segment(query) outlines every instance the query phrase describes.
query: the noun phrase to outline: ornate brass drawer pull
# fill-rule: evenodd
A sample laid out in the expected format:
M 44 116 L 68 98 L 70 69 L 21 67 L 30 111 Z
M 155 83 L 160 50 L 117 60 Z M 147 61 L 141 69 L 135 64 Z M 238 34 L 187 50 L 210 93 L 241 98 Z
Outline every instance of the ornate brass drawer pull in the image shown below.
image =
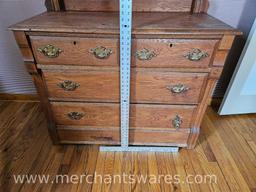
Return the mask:
M 85 115 L 84 113 L 78 112 L 70 112 L 66 115 L 72 120 L 78 120 L 82 119 Z
M 114 52 L 110 49 L 102 46 L 98 46 L 98 47 L 90 49 L 89 52 L 93 54 L 96 58 L 101 59 L 106 59 Z
M 178 94 L 186 92 L 189 90 L 190 90 L 190 88 L 183 84 L 179 84 L 172 86 L 168 86 L 167 89 L 171 91 L 173 93 Z
M 80 84 L 67 80 L 66 80 L 63 82 L 58 84 L 58 88 L 59 87 L 66 91 L 73 91 L 77 89 L 80 85 Z
M 178 115 L 177 114 L 173 120 L 172 119 L 172 123 L 174 127 L 174 128 L 179 129 L 181 126 L 182 122 L 183 122 L 181 117 Z
M 157 56 L 157 55 L 154 51 L 150 51 L 150 50 L 144 48 L 144 49 L 141 50 L 136 52 L 136 58 L 140 60 L 151 60 L 152 58 Z
M 203 59 L 204 58 L 208 57 L 209 55 L 208 53 L 203 51 L 199 49 L 193 49 L 192 51 L 185 55 L 183 56 L 185 57 L 191 61 L 199 61 Z
M 63 52 L 61 49 L 56 47 L 52 45 L 47 45 L 43 47 L 37 49 L 40 53 L 44 54 L 46 57 L 51 58 L 56 58 L 60 55 L 59 54 Z

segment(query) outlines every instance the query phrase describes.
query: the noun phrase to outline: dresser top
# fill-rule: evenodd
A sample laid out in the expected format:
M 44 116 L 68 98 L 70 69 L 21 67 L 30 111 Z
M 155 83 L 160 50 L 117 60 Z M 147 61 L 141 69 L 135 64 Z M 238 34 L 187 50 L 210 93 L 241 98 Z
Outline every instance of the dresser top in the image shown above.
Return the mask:
M 119 34 L 119 12 L 47 12 L 14 25 L 9 28 L 12 30 L 33 31 L 38 32 L 50 32 L 73 33 L 98 34 Z M 133 34 L 143 34 L 147 35 L 162 34 L 182 34 L 186 33 L 207 34 L 241 34 L 238 30 L 234 29 L 226 24 L 206 14 L 175 13 L 145 12 L 135 12 L 133 15 Z

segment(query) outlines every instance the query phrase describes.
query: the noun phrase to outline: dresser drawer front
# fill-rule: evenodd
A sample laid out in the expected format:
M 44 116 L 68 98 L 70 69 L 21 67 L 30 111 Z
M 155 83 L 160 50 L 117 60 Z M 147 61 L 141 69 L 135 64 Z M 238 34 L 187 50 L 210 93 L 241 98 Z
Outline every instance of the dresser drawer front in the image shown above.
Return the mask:
M 30 39 L 37 63 L 42 64 L 64 64 L 75 65 L 98 66 L 118 66 L 119 56 L 118 39 L 96 38 L 88 38 L 66 37 L 53 37 L 35 36 L 31 36 Z
M 119 72 L 115 71 L 84 71 L 82 72 L 78 71 L 74 71 L 70 72 L 67 70 L 59 72 L 55 71 L 44 71 L 43 75 L 45 79 L 49 97 L 52 99 L 84 100 L 89 101 L 98 101 L 115 102 L 119 102 Z
M 154 103 L 177 104 L 195 104 L 199 102 L 201 98 L 205 84 L 206 83 L 208 74 L 206 73 L 189 73 L 167 72 L 162 72 L 142 71 L 138 71 L 133 74 L 132 78 L 131 87 L 131 95 L 132 101 L 136 102 L 147 103 Z
M 180 104 L 196 104 L 200 101 L 201 97 L 207 77 L 208 73 L 194 73 L 162 72 L 155 72 L 147 70 L 132 70 L 131 81 L 131 103 L 147 103 Z M 56 71 L 44 71 L 43 75 L 45 79 L 50 99 L 82 100 L 83 101 L 119 102 L 119 71 L 75 71 L 77 72 L 64 71 L 60 72 Z
M 90 127 L 100 127 L 119 128 L 120 124 L 120 104 L 94 103 L 85 103 L 63 102 L 51 102 L 51 105 L 55 119 L 57 125 L 74 125 Z M 130 112 L 130 127 L 133 129 L 166 129 L 168 130 L 173 129 L 173 130 L 186 128 L 187 129 L 191 127 L 191 123 L 196 107 L 197 106 L 170 105 L 156 105 L 136 104 L 132 104 Z M 180 118 L 180 123 L 178 127 L 174 122 L 176 118 Z
M 153 129 L 170 130 L 187 129 L 191 128 L 191 124 L 197 107 L 196 106 L 174 105 L 160 105 L 138 104 L 133 104 L 132 106 L 131 104 L 130 117 L 130 127 L 133 129 L 141 129 L 139 128 L 148 129 L 146 128 Z M 175 123 L 175 122 L 179 124 L 175 124 Z M 180 121 L 178 122 L 175 121 Z
M 197 68 L 206 68 L 209 66 L 216 44 L 219 40 L 210 40 L 212 39 L 204 40 L 197 40 L 190 39 L 186 40 L 186 39 L 182 40 L 176 39 L 137 39 L 133 41 L 133 60 L 132 65 L 139 67 L 155 67 L 159 68 L 164 67 L 174 67 Z
M 119 104 L 96 103 L 64 102 L 51 102 L 51 108 L 52 108 L 56 124 L 61 125 L 76 125 L 89 127 L 93 127 L 118 128 L 119 126 Z M 81 115 L 76 118 L 77 114 L 81 114 Z M 74 114 L 72 117 L 72 113 Z
M 78 130 L 77 127 L 72 127 L 75 129 L 62 127 L 57 130 L 60 142 L 65 143 L 74 143 L 93 144 L 120 145 L 120 131 L 118 130 L 101 129 L 101 130 L 90 129 L 84 130 Z M 130 130 L 130 134 L 129 141 L 130 145 L 141 145 L 164 146 L 177 146 L 184 147 L 187 145 L 187 141 L 189 136 L 189 130 L 179 131 L 159 131 L 137 130 Z

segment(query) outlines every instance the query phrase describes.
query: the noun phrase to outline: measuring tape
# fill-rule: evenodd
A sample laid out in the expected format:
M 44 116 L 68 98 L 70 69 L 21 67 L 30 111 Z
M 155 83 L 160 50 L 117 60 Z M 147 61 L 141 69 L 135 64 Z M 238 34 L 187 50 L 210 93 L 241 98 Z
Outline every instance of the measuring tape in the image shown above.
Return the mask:
M 132 0 L 119 0 L 120 12 L 120 82 L 121 98 L 120 96 L 121 112 L 120 114 L 121 118 L 121 147 L 110 147 L 112 146 L 106 147 L 104 146 L 100 147 L 100 151 L 121 151 L 150 152 L 178 152 L 178 147 L 137 147 L 133 146 L 133 147 L 129 146 L 129 127 L 130 95 L 130 79 L 131 73 L 130 75 L 131 65 L 131 48 L 132 12 Z

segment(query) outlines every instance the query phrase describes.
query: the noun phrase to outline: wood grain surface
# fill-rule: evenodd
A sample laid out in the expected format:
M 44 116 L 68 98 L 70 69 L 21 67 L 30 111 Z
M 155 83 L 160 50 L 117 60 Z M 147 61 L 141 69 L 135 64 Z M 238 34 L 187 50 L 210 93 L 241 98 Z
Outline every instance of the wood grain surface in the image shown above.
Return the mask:
M 7 192 L 12 191 L 30 192 L 35 191 L 61 191 L 66 192 L 93 191 L 97 192 L 114 191 L 183 191 L 217 191 L 226 192 L 241 191 L 246 192 L 255 191 L 256 187 L 256 145 L 255 141 L 256 131 L 256 115 L 225 116 L 219 117 L 212 108 L 208 108 L 202 123 L 202 130 L 196 148 L 193 150 L 181 149 L 178 154 L 151 153 L 108 153 L 98 152 L 98 146 L 94 145 L 53 145 L 47 131 L 47 123 L 43 113 L 40 109 L 38 103 L 8 102 L 0 101 L 0 125 L 1 132 L 0 139 L 1 143 L 0 148 L 1 163 L 0 168 L 0 189 Z M 59 183 L 51 182 L 47 184 L 43 184 L 38 181 L 34 183 L 24 183 L 14 184 L 13 175 L 21 174 L 40 175 L 50 175 L 52 179 L 57 175 L 67 175 L 71 177 L 72 175 L 95 174 L 95 172 L 100 175 L 105 175 L 134 174 L 135 176 L 146 175 L 178 175 L 182 183 L 165 183 L 163 179 L 158 183 L 153 183 L 148 181 L 139 183 L 138 181 L 128 184 L 123 182 L 117 183 L 103 184 L 99 182 L 90 183 L 85 181 L 74 184 L 64 182 L 63 184 Z M 193 182 L 187 183 L 185 179 L 190 175 L 190 181 L 193 181 L 193 176 L 200 175 L 215 175 L 217 178 L 217 182 L 206 182 L 201 184 Z M 93 177 L 88 180 L 93 181 Z
M 31 51 L 30 46 L 28 42 L 26 34 L 23 32 L 15 31 L 14 34 L 14 36 L 19 48 L 22 55 L 22 58 L 24 62 L 33 62 L 34 60 L 32 50 Z
M 157 12 L 189 12 L 191 11 L 192 1 L 194 0 L 182 0 L 184 1 L 176 0 L 157 0 L 159 1 L 151 0 L 134 0 L 133 3 L 133 11 Z M 85 0 L 87 1 L 81 0 L 64 0 L 65 8 L 68 11 L 118 11 L 119 9 L 119 1 L 117 0 Z
M 116 145 L 120 144 L 120 129 L 113 130 L 105 129 L 97 129 L 99 130 L 92 129 L 80 130 L 76 130 L 76 127 L 68 127 L 67 130 L 66 127 L 58 128 L 58 134 L 61 143 L 80 144 L 93 144 L 112 145 Z M 131 129 L 129 133 L 129 141 L 130 145 L 139 145 L 146 146 L 144 145 L 153 146 L 172 146 L 187 147 L 187 140 L 189 136 L 189 130 L 166 131 L 156 131 L 140 129 Z
M 99 66 L 119 66 L 119 39 L 97 38 L 93 38 L 59 37 L 50 37 L 34 36 L 30 36 L 30 38 L 33 50 L 37 63 L 42 64 L 63 64 L 76 65 Z M 39 52 L 38 49 L 46 46 L 51 45 L 62 50 L 58 57 L 54 58 L 50 58 Z M 90 50 L 98 47 L 103 47 L 111 50 L 112 52 L 108 58 L 102 59 L 96 58 L 94 54 L 90 52 Z
M 133 27 L 132 34 L 160 35 L 183 34 L 186 32 L 188 34 L 195 34 L 199 37 L 204 34 L 211 35 L 217 35 L 226 34 L 228 35 L 241 34 L 238 30 L 234 29 L 222 22 L 206 14 L 175 13 L 158 13 L 147 12 L 143 13 L 133 13 Z M 56 33 L 58 32 L 96 34 L 100 35 L 105 34 L 119 34 L 119 17 L 118 12 L 50 12 L 48 13 L 44 13 L 9 27 L 13 30 L 20 30 L 30 32 L 36 31 L 37 32 L 52 32 Z
M 133 42 L 133 58 L 132 65 L 139 67 L 157 67 L 161 68 L 172 67 L 177 67 L 198 68 L 207 68 L 210 64 L 210 62 L 214 52 L 216 44 L 218 40 L 207 39 L 203 40 L 197 39 L 135 39 Z M 203 52 L 207 53 L 208 55 L 207 57 L 202 59 L 198 61 L 191 61 L 184 57 L 195 49 L 199 49 Z M 136 56 L 136 52 L 144 49 L 148 49 L 147 50 L 154 53 L 156 55 L 152 59 L 148 60 L 141 60 Z
M 64 98 L 68 98 L 69 100 L 74 99 L 82 99 L 85 101 L 119 102 L 119 71 L 110 71 L 112 70 L 104 71 L 99 70 L 93 71 L 72 71 L 66 70 L 61 72 L 55 71 L 43 71 L 43 75 L 48 89 L 49 97 L 53 99 L 55 98 L 60 99 Z M 78 88 L 73 91 L 66 91 L 59 87 L 58 84 L 62 83 L 67 80 L 71 81 L 80 85 Z
M 182 73 L 172 72 L 164 71 L 166 72 L 152 71 L 148 71 L 135 71 L 132 73 L 131 88 L 131 98 L 133 102 L 149 103 L 182 104 L 195 104 L 199 102 L 201 98 L 201 95 L 204 91 L 204 86 L 207 79 L 207 73 Z M 174 93 L 169 89 L 180 84 L 185 85 L 188 89 L 187 91 L 180 93 Z
M 183 73 L 163 71 L 143 70 L 139 70 L 133 69 L 131 76 L 131 103 L 155 103 L 178 104 L 195 104 L 199 102 L 204 89 L 205 82 L 207 79 L 207 73 Z M 97 101 L 104 102 L 119 102 L 119 71 L 68 71 L 64 71 L 44 71 L 43 75 L 48 89 L 49 97 L 53 100 L 58 100 L 67 98 L 71 100 Z M 65 91 L 57 85 L 65 81 L 68 80 L 79 84 L 80 86 L 73 91 Z M 171 87 L 182 84 L 189 88 L 188 91 L 181 93 L 172 93 Z
M 199 13 L 203 12 L 206 13 L 209 6 L 208 0 L 185 0 L 181 1 L 175 0 L 169 0 L 151 1 L 139 1 L 135 0 L 134 3 L 133 11 L 138 11 L 145 12 L 143 11 L 173 12 L 184 12 Z M 84 10 L 91 11 L 99 11 L 103 10 L 108 11 L 118 11 L 118 2 L 115 0 L 99 0 L 95 1 L 89 0 L 85 1 L 77 0 L 45 0 L 45 4 L 48 11 L 86 11 Z
M 95 103 L 91 103 L 57 102 L 52 102 L 51 104 L 56 122 L 59 125 L 77 125 L 84 126 L 84 128 L 105 128 L 114 128 L 118 129 L 120 126 L 120 104 Z M 131 105 L 130 118 L 130 125 L 131 129 L 141 129 L 139 128 L 148 129 L 162 130 L 164 129 L 168 130 L 175 129 L 171 121 L 178 115 L 182 118 L 182 123 L 180 128 L 190 128 L 192 119 L 196 108 L 196 106 L 174 105 L 153 105 L 139 104 Z M 68 113 L 73 112 L 83 113 L 85 115 L 79 120 L 73 120 L 68 117 Z
M 32 47 L 37 63 L 42 64 L 78 65 L 93 66 L 119 66 L 119 39 L 99 38 L 90 38 L 68 37 L 56 37 L 34 36 L 30 36 Z M 208 39 L 203 40 L 201 39 L 134 39 L 132 43 L 132 65 L 138 67 L 154 68 L 173 67 L 202 68 L 208 68 L 218 40 Z M 55 58 L 50 58 L 39 52 L 38 49 L 48 45 L 52 45 L 57 48 L 61 49 L 62 52 Z M 89 51 L 92 49 L 98 47 L 103 47 L 111 50 L 112 52 L 109 57 L 102 59 L 97 58 Z M 193 51 L 193 49 L 199 49 L 208 54 L 208 56 L 198 61 L 191 61 L 184 56 Z M 136 53 L 144 49 L 146 49 L 155 55 L 151 60 L 140 60 L 136 55 Z

